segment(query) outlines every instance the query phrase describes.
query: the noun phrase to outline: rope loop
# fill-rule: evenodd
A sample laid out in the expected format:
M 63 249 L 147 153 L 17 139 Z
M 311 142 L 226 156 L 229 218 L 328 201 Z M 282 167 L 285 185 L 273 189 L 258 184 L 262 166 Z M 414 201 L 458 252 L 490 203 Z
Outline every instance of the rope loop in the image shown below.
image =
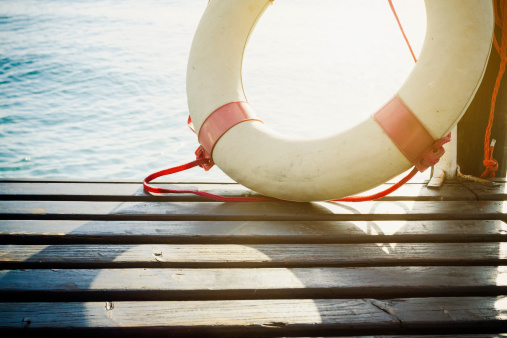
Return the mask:
M 486 177 L 490 177 L 494 178 L 495 177 L 495 173 L 497 170 L 499 165 L 496 159 L 490 159 L 488 160 L 484 160 L 483 163 L 486 168 L 486 169 L 481 176 Z
M 200 146 L 195 150 L 196 160 L 203 160 L 203 162 L 198 166 L 204 169 L 205 171 L 209 171 L 214 165 L 214 163 L 211 157 L 207 151 L 201 146 Z
M 495 177 L 495 173 L 498 169 L 499 165 L 497 161 L 493 157 L 493 152 L 496 141 L 493 139 L 486 154 L 485 155 L 485 159 L 483 160 L 483 164 L 486 168 L 484 172 L 482 173 L 481 177 L 489 177 L 493 178 Z
M 181 190 L 162 188 L 151 186 L 149 183 L 157 178 L 172 174 L 198 166 L 207 171 L 211 169 L 214 165 L 211 155 L 200 145 L 195 152 L 196 160 L 182 165 L 162 170 L 154 173 L 145 178 L 143 182 L 144 190 L 151 193 L 188 194 L 192 194 L 222 202 L 286 202 L 283 200 L 260 197 L 227 197 L 196 190 Z M 358 202 L 375 200 L 383 197 L 395 191 L 417 174 L 418 170 L 415 166 L 404 178 L 389 188 L 373 195 L 365 196 L 352 196 L 330 201 L 333 202 Z M 429 166 L 436 164 L 445 151 L 442 145 L 450 141 L 450 133 L 448 136 L 436 141 L 433 145 L 430 151 L 421 156 L 421 160 Z M 391 0 L 388 1 L 415 62 L 417 62 L 415 55 L 404 32 Z M 187 121 L 188 126 L 194 133 L 196 132 L 190 116 Z
M 430 151 L 425 152 L 419 161 L 421 165 L 429 167 L 437 164 L 442 156 L 444 155 L 445 151 L 443 147 L 443 145 L 451 141 L 451 135 L 450 132 L 447 136 L 436 141 L 434 143 Z

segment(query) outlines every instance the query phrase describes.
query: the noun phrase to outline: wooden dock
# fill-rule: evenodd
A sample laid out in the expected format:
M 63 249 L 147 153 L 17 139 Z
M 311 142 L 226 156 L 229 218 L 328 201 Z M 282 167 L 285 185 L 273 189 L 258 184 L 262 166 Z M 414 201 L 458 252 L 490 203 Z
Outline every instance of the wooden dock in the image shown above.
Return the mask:
M 209 201 L 194 195 L 150 196 L 144 193 L 140 182 L 28 180 L 2 180 L 0 186 L 0 333 L 2 337 L 41 333 L 66 334 L 70 336 L 277 336 L 325 336 L 493 334 L 507 332 L 507 210 L 505 179 L 498 179 L 494 186 L 465 181 L 445 184 L 440 190 L 431 190 L 421 183 L 410 183 L 383 200 L 363 203 L 224 203 Z M 230 196 L 256 195 L 237 184 L 168 182 L 160 185 L 177 189 L 197 189 Z

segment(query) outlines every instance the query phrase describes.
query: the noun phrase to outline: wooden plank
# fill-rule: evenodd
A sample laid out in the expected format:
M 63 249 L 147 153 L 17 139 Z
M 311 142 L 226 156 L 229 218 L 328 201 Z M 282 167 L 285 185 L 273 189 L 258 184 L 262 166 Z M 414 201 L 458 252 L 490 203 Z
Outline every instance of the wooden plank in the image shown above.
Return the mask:
M 0 269 L 52 268 L 161 268 L 181 268 L 284 267 L 342 267 L 365 266 L 402 266 L 417 265 L 421 266 L 450 265 L 466 266 L 471 265 L 507 265 L 507 244 L 499 243 L 382 243 L 374 244 L 286 244 L 282 246 L 277 244 L 253 245 L 222 244 L 214 245 L 81 245 L 0 245 Z
M 90 183 L 113 184 L 142 184 L 143 179 L 108 179 L 86 178 L 13 178 L 5 178 L 0 178 L 0 183 L 24 183 L 28 182 L 33 183 L 64 183 L 68 184 L 77 183 L 82 183 L 86 184 Z M 158 179 L 155 181 L 164 184 L 238 184 L 227 176 L 222 179 L 213 179 L 201 178 L 185 179 L 185 180 L 165 178 Z M 412 182 L 424 183 L 424 180 L 417 180 L 417 175 Z
M 87 183 L 83 182 L 77 183 L 73 182 L 65 183 L 50 182 L 44 183 L 23 182 L 9 183 L 0 183 L 0 199 L 9 200 L 37 200 L 41 199 L 54 200 L 73 200 L 112 201 L 116 200 L 131 201 L 207 201 L 208 199 L 192 194 L 154 195 L 146 193 L 143 188 L 142 182 L 134 183 L 116 183 L 112 182 L 104 183 Z M 198 183 L 164 183 L 156 185 L 163 188 L 181 190 L 193 190 L 202 191 L 225 196 L 262 196 L 238 184 Z
M 164 195 L 153 196 L 144 192 L 141 182 L 137 183 L 86 183 L 82 182 L 78 183 L 72 182 L 67 183 L 49 182 L 0 182 L 0 199 L 27 200 L 43 199 L 52 200 L 97 200 L 106 201 L 110 200 L 139 201 L 205 201 L 206 199 L 192 194 Z M 448 183 L 437 190 L 426 188 L 426 184 L 412 184 L 408 183 L 382 200 L 475 200 L 475 196 L 464 186 L 458 183 Z M 197 190 L 225 196 L 262 196 L 238 184 L 198 183 L 191 184 L 187 183 L 162 183 L 156 185 L 163 188 L 181 190 Z M 392 184 L 384 184 L 370 192 L 380 191 L 392 186 Z
M 223 243 L 248 244 L 279 243 L 320 243 L 435 242 L 492 242 L 507 241 L 507 224 L 501 221 L 466 220 L 422 221 L 261 221 L 94 221 L 40 220 L 0 220 L 0 244 L 17 244 L 102 243 L 147 244 L 192 243 L 196 244 Z
M 506 328 L 505 318 L 507 310 L 504 297 L 442 297 L 438 298 L 411 298 L 380 301 L 375 299 L 326 299 L 199 301 L 171 302 L 96 302 L 74 303 L 0 303 L 0 328 L 9 333 L 36 333 L 44 330 L 74 334 L 79 333 L 105 333 L 154 335 L 155 334 L 195 336 L 211 335 L 222 336 L 305 336 L 317 335 L 335 336 L 352 335 L 456 333 L 486 333 L 503 332 Z
M 205 203 L 181 202 L 92 202 L 67 201 L 0 201 L 0 219 L 65 219 L 116 220 L 205 220 L 209 221 L 224 220 L 345 220 L 444 220 L 448 219 L 485 220 L 506 220 L 504 201 L 436 201 L 432 202 L 422 201 L 402 201 L 390 202 L 386 201 L 354 203 L 331 203 L 327 202 L 307 203 L 273 202 L 254 203 L 250 202 L 240 203 L 209 202 Z
M 493 200 L 502 201 L 507 200 L 507 188 L 505 184 L 496 184 L 498 183 L 487 184 L 465 180 L 461 183 L 465 186 L 476 196 L 477 200 Z
M 366 298 L 449 296 L 478 296 L 507 294 L 507 267 L 475 266 L 462 267 L 458 266 L 447 266 L 425 267 L 408 267 L 310 268 L 202 269 L 144 268 L 120 269 L 60 269 L 4 270 L 0 271 L 0 298 L 6 301 L 99 301 L 104 299 L 113 300 L 180 300 L 298 298 Z

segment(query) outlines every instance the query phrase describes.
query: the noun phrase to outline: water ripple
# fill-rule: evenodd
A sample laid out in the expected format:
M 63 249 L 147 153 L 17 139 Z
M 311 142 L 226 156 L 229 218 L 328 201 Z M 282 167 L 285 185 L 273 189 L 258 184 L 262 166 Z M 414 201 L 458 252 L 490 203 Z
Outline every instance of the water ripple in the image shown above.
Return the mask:
M 142 178 L 153 171 L 193 160 L 193 153 L 197 145 L 196 136 L 185 126 L 188 113 L 185 90 L 186 63 L 195 28 L 207 4 L 206 0 L 121 1 L 101 0 L 1 0 L 0 5 L 0 139 L 3 148 L 0 154 L 0 177 L 107 178 Z M 308 133 L 335 132 L 334 123 L 327 123 L 321 131 L 322 121 L 336 121 L 336 111 L 345 111 L 340 124 L 372 109 L 367 104 L 389 97 L 413 66 L 387 6 L 375 0 L 319 0 L 319 7 L 302 0 L 279 0 L 271 7 L 252 37 L 245 59 L 244 82 L 249 98 L 267 124 L 284 133 L 303 135 L 300 127 L 313 128 Z M 420 47 L 418 28 L 424 21 L 420 1 L 412 0 L 399 5 L 399 16 L 412 18 L 406 29 L 417 51 Z M 360 21 L 383 26 L 385 15 L 394 29 L 387 33 L 362 27 L 353 19 L 354 15 L 370 15 Z M 178 174 L 178 178 L 227 178 L 215 167 L 208 174 L 198 169 Z M 366 39 L 378 55 L 371 59 L 370 50 L 360 50 L 363 46 L 342 47 Z M 385 68 L 397 77 L 390 83 L 386 83 L 384 74 L 368 72 L 371 68 Z M 393 42 L 378 42 L 380 34 L 391 34 Z M 374 96 L 369 100 L 357 100 L 365 91 Z M 393 53 L 399 56 L 398 60 L 381 59 L 382 53 L 391 58 Z M 376 62 L 389 63 L 384 67 L 379 67 Z M 347 32 L 353 29 L 359 37 Z M 370 9 L 362 14 L 361 7 Z M 359 55 L 349 55 L 357 49 Z

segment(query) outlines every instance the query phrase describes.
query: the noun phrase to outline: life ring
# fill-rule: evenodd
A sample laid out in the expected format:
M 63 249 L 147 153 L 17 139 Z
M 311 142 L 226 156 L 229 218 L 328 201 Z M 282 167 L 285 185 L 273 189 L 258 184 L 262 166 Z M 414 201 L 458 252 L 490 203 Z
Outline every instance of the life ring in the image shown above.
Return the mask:
M 211 0 L 208 5 L 195 33 L 189 57 L 187 73 L 187 93 L 189 112 L 201 144 L 212 156 L 213 161 L 233 180 L 264 195 L 292 201 L 325 201 L 355 194 L 371 189 L 404 172 L 417 162 L 417 153 L 413 159 L 395 138 L 410 144 L 408 152 L 421 147 L 431 147 L 432 142 L 448 134 L 468 107 L 483 77 L 491 48 L 494 24 L 492 0 L 426 0 L 427 28 L 424 44 L 417 63 L 407 79 L 391 101 L 377 112 L 351 129 L 328 137 L 311 139 L 290 138 L 272 131 L 256 118 L 252 107 L 248 104 L 244 93 L 241 74 L 243 54 L 249 37 L 259 19 L 272 0 Z M 405 123 L 412 124 L 414 129 L 399 126 Z M 389 125 L 394 127 L 393 135 L 389 134 Z

